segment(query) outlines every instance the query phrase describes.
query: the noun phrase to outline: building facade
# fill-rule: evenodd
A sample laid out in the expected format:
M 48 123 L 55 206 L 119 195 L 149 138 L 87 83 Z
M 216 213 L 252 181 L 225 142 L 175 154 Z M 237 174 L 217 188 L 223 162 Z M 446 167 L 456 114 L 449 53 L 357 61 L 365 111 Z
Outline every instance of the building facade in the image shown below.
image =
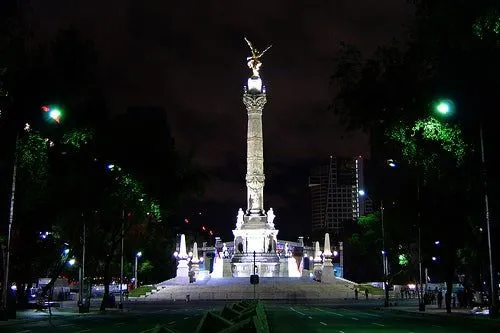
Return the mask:
M 313 234 L 328 232 L 333 236 L 339 238 L 343 233 L 344 229 L 356 222 L 360 215 L 363 215 L 369 212 L 371 205 L 365 198 L 361 198 L 360 193 L 364 189 L 363 162 L 363 158 L 360 156 L 356 158 L 342 158 L 334 156 L 330 156 L 327 160 L 313 167 L 310 172 L 309 183 L 311 206 L 311 228 Z

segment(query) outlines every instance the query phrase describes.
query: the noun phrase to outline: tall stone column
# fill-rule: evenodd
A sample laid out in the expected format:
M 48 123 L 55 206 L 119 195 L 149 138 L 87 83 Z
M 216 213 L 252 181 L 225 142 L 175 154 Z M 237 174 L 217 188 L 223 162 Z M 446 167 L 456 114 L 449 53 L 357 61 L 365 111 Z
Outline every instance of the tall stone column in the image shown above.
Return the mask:
M 243 102 L 247 110 L 248 116 L 247 143 L 247 171 L 246 175 L 247 195 L 247 206 L 246 215 L 252 215 L 265 216 L 263 191 L 265 179 L 264 170 L 263 145 L 262 115 L 264 106 L 267 100 L 265 90 L 246 90 L 243 96 Z
M 252 71 L 252 75 L 248 80 L 243 95 L 243 102 L 246 108 L 248 116 L 247 141 L 247 168 L 246 175 L 247 197 L 247 210 L 239 209 L 236 221 L 236 227 L 233 231 L 235 249 L 244 249 L 235 252 L 231 259 L 231 269 L 234 277 L 247 277 L 253 274 L 255 265 L 258 270 L 258 274 L 263 277 L 279 277 L 280 267 L 279 258 L 276 253 L 276 245 L 278 231 L 273 224 L 275 216 L 271 208 L 267 214 L 264 209 L 264 182 L 265 184 L 263 149 L 263 122 L 262 117 L 263 109 L 266 103 L 266 92 L 259 74 L 259 70 L 262 64 L 260 58 L 269 47 L 263 52 L 256 50 L 247 39 L 246 41 L 251 49 L 252 55 L 247 57 L 248 65 Z

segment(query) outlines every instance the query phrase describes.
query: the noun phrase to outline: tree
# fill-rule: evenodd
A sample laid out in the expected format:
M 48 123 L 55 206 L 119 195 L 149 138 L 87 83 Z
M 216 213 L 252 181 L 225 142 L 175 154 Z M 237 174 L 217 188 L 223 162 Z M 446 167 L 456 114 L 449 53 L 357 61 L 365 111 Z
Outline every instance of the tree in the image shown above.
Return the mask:
M 381 136 L 386 151 L 399 152 L 399 157 L 414 167 L 407 169 L 420 179 L 420 200 L 421 222 L 437 237 L 444 239 L 446 254 L 443 260 L 448 285 L 447 310 L 450 311 L 451 284 L 454 278 L 457 251 L 465 245 L 457 235 L 466 235 L 470 233 L 470 219 L 477 221 L 481 213 L 479 202 L 481 189 L 478 185 L 478 157 L 471 148 L 477 146 L 478 122 L 482 122 L 486 134 L 496 131 L 499 123 L 492 121 L 492 105 L 498 105 L 498 95 L 493 92 L 499 86 L 498 75 L 498 4 L 492 1 L 472 2 L 459 2 L 446 0 L 434 1 L 416 1 L 416 18 L 408 42 L 401 44 L 396 43 L 379 48 L 373 57 L 365 61 L 353 46 L 342 45 L 333 79 L 339 90 L 332 107 L 352 127 L 361 127 Z M 434 118 L 429 119 L 435 100 L 441 97 L 447 97 L 455 101 L 457 112 L 452 123 L 446 125 Z M 486 38 L 482 39 L 474 37 L 473 31 Z M 492 159 L 490 168 L 498 163 Z M 497 198 L 498 192 L 489 190 Z M 423 238 L 426 244 L 432 240 Z M 489 178 L 497 185 L 498 180 Z M 372 143 L 379 141 L 373 138 Z

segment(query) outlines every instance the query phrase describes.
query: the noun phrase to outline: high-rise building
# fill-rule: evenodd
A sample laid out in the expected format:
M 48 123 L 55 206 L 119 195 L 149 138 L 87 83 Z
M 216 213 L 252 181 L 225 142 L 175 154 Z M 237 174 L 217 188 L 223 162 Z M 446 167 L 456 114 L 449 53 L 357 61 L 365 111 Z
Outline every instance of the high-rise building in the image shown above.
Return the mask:
M 327 232 L 337 237 L 341 237 L 345 228 L 348 227 L 358 219 L 360 215 L 367 213 L 370 208 L 370 203 L 365 200 L 360 199 L 360 191 L 364 189 L 363 160 L 362 156 L 355 158 L 342 158 L 334 156 L 330 156 L 328 160 L 312 168 L 310 173 L 309 182 L 312 215 L 311 218 L 313 234 Z

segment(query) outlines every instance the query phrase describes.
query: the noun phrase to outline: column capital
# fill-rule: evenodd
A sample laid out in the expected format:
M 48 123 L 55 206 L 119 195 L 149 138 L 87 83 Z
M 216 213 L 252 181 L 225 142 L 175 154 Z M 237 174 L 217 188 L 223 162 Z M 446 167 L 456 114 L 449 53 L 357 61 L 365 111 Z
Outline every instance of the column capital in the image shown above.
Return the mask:
M 243 102 L 246 108 L 249 113 L 258 113 L 262 114 L 262 111 L 267 101 L 266 94 L 264 93 L 255 94 L 253 93 L 244 93 L 243 96 Z

